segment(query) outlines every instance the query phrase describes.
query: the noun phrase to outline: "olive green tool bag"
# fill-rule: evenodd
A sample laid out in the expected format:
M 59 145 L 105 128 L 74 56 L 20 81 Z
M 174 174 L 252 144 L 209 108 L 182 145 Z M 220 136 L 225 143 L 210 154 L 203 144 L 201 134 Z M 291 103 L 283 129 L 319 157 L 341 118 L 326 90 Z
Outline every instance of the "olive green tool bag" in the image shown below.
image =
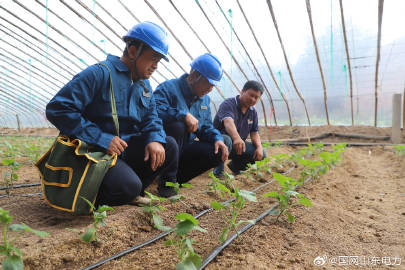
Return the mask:
M 62 210 L 79 214 L 87 214 L 91 212 L 91 208 L 81 197 L 85 198 L 94 204 L 102 181 L 109 168 L 115 165 L 117 158 L 116 154 L 110 155 L 91 145 L 89 145 L 78 139 L 71 139 L 66 136 L 60 135 L 46 154 L 39 159 L 35 165 L 39 171 L 41 179 L 42 193 L 46 201 L 53 207 Z M 109 71 L 110 83 L 110 93 L 112 108 L 112 114 L 117 134 L 119 137 L 119 129 L 113 88 L 110 70 L 106 65 L 102 64 Z

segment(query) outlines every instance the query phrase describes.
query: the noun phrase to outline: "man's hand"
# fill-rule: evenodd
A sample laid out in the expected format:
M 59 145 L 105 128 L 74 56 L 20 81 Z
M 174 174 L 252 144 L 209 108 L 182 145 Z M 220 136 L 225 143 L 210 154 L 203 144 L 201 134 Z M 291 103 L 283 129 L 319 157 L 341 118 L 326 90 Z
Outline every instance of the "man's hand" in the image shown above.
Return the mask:
M 253 155 L 253 159 L 256 161 L 262 160 L 263 158 L 263 149 L 260 145 L 260 147 L 257 147 Z
M 238 136 L 238 138 L 234 140 L 233 141 L 233 146 L 235 150 L 237 155 L 243 155 L 241 154 L 245 152 L 245 150 L 246 146 L 244 141 Z
M 191 113 L 187 113 L 186 117 L 185 118 L 185 124 L 187 125 L 188 131 L 189 133 L 193 133 L 197 131 L 198 127 L 198 121 Z
M 107 150 L 107 153 L 111 155 L 115 154 L 120 155 L 125 149 L 128 146 L 126 142 L 117 136 L 115 136 L 111 141 Z
M 221 159 L 223 163 L 224 162 L 228 159 L 228 155 L 229 155 L 227 146 L 225 145 L 223 141 L 221 141 L 219 140 L 215 142 L 215 154 L 217 154 L 219 149 L 222 151 Z
M 145 148 L 145 156 L 144 161 L 150 160 L 151 165 L 151 169 L 154 171 L 164 163 L 165 159 L 165 150 L 162 144 L 158 142 L 150 142 Z

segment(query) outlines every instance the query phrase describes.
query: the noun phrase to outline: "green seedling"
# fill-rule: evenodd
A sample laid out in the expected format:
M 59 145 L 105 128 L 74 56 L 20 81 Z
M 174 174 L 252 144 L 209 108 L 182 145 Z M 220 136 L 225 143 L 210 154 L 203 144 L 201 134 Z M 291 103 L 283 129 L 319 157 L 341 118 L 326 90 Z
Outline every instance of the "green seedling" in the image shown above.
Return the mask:
M 199 226 L 198 225 L 198 221 L 191 215 L 187 213 L 180 213 L 176 215 L 176 219 L 179 221 L 174 229 L 174 235 L 170 240 L 165 241 L 165 245 L 174 247 L 178 256 L 180 260 L 176 267 L 177 270 L 184 270 L 197 269 L 201 266 L 202 260 L 200 256 L 195 252 L 192 245 L 194 241 L 188 237 L 189 231 L 196 230 L 207 234 L 207 231 Z
M 246 200 L 250 201 L 257 202 L 256 194 L 252 192 L 244 190 L 239 190 L 236 186 L 233 193 L 223 185 L 219 185 L 218 188 L 222 190 L 235 198 L 235 199 L 230 202 L 226 204 L 222 204 L 218 202 L 214 201 L 211 202 L 211 205 L 214 210 L 218 210 L 222 212 L 225 220 L 227 224 L 223 229 L 219 238 L 220 243 L 223 243 L 227 238 L 230 231 L 233 230 L 238 234 L 238 226 L 244 223 L 254 223 L 254 220 L 239 220 L 238 222 L 238 217 L 240 212 L 246 204 Z M 225 213 L 227 209 L 229 212 L 230 210 L 231 218 L 228 218 L 228 215 Z
M 214 175 L 212 171 L 209 174 L 212 180 L 212 183 L 207 184 L 208 190 L 209 191 L 214 191 L 216 195 L 218 191 L 220 191 L 223 198 L 225 194 L 223 189 L 217 188 L 221 185 L 222 187 L 222 185 L 226 187 L 230 190 L 233 191 L 235 187 L 234 184 L 235 177 L 231 174 L 224 172 L 224 176 L 222 179 L 218 178 Z
M 259 179 L 264 179 L 264 175 L 267 173 L 271 173 L 270 158 L 267 157 L 262 160 L 258 161 L 254 161 L 256 162 L 252 164 L 247 164 L 247 169 L 244 171 L 241 173 L 247 175 L 248 178 L 254 181 L 261 180 Z
M 85 242 L 89 243 L 93 241 L 98 241 L 97 236 L 97 231 L 98 225 L 105 226 L 105 219 L 107 216 L 107 211 L 113 211 L 113 208 L 105 205 L 99 206 L 95 211 L 95 207 L 90 201 L 83 197 L 80 197 L 87 202 L 91 208 L 92 214 L 93 212 L 94 221 L 92 225 L 93 226 L 89 228 L 81 235 L 80 239 Z
M 149 204 L 142 207 L 142 211 L 147 213 L 149 215 L 150 219 L 150 224 L 155 228 L 159 230 L 165 231 L 169 231 L 171 228 L 167 226 L 165 226 L 163 221 L 161 217 L 157 214 L 160 212 L 166 209 L 161 205 L 161 202 L 168 200 L 165 198 L 159 197 L 152 194 L 146 191 L 145 190 L 145 194 L 150 198 L 150 202 Z
M 300 204 L 301 205 L 310 207 L 312 204 L 310 200 L 298 192 L 294 191 L 295 186 L 299 183 L 294 179 L 274 172 L 273 176 L 280 185 L 282 187 L 281 192 L 273 192 L 265 193 L 262 197 L 272 197 L 278 199 L 278 205 L 273 214 L 277 214 L 276 223 L 283 214 L 287 215 L 288 220 L 291 224 L 295 221 L 295 217 L 288 210 L 290 208 Z M 291 198 L 298 198 L 298 200 L 295 204 Z
M 180 184 L 178 183 L 166 182 L 166 186 L 173 187 L 177 194 L 177 195 L 170 197 L 170 201 L 172 202 L 181 201 L 185 199 L 185 197 L 179 193 L 181 193 L 181 191 L 180 187 L 189 188 L 193 187 L 192 186 L 191 184 L 187 183 Z
M 32 229 L 27 225 L 23 223 L 19 224 L 13 224 L 9 226 L 11 222 L 13 217 L 9 215 L 9 211 L 0 208 L 0 220 L 3 226 L 3 243 L 0 247 L 0 254 L 7 257 L 2 261 L 2 270 L 10 269 L 17 270 L 23 269 L 24 266 L 22 258 L 22 253 L 18 248 L 14 246 L 16 241 L 26 232 L 30 232 L 35 234 L 41 237 L 45 237 L 49 235 L 49 233 L 37 230 Z M 18 233 L 12 240 L 7 240 L 7 228 Z
M 299 179 L 300 183 L 303 183 L 308 176 L 312 178 L 313 179 L 319 179 L 320 175 L 318 168 L 319 168 L 324 164 L 320 161 L 316 160 L 311 160 L 301 159 L 300 158 L 299 163 L 304 166 L 304 168 L 301 172 L 301 178 Z M 326 173 L 327 167 L 323 167 L 322 171 Z
M 18 176 L 17 171 L 20 169 L 21 165 L 21 164 L 16 161 L 14 160 L 16 159 L 3 159 L 2 162 L 3 165 L 8 167 L 8 169 L 5 173 L 4 171 L 4 181 L 6 189 L 6 194 L 10 196 L 10 192 L 13 186 L 13 182 L 17 181 L 18 180 Z
M 399 156 L 405 155 L 405 145 L 394 145 L 394 149 L 395 149 L 397 155 L 401 155 Z
M 285 166 L 289 164 L 290 162 L 290 157 L 288 154 L 283 153 L 276 155 L 272 155 L 273 161 L 271 164 L 270 168 L 275 171 L 278 172 L 284 171 L 285 170 Z

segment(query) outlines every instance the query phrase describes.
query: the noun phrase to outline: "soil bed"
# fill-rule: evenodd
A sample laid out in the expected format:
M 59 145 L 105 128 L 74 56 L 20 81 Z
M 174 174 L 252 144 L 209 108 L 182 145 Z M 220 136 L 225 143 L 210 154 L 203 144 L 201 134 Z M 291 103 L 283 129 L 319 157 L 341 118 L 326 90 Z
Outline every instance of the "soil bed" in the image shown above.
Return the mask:
M 351 147 L 345 151 L 343 160 L 337 167 L 321 177 L 319 181 L 311 181 L 298 190 L 313 202 L 312 208 L 296 207 L 291 211 L 296 217 L 295 223 L 289 224 L 283 219 L 275 224 L 275 216 L 267 217 L 242 235 L 222 252 L 206 269 L 401 269 L 405 269 L 405 157 L 397 156 L 391 147 Z M 32 228 L 49 232 L 52 236 L 42 239 L 27 233 L 17 244 L 24 256 L 25 269 L 80 269 L 154 237 L 161 233 L 150 226 L 140 207 L 126 205 L 114 208 L 114 212 L 109 212 L 106 221 L 107 225 L 98 232 L 99 244 L 87 244 L 80 241 L 79 236 L 92 222 L 92 216 L 76 216 L 50 208 L 40 196 L 24 197 L 14 195 L 18 193 L 31 193 L 40 192 L 40 186 L 12 190 L 12 196 L 7 198 L 0 198 L 0 207 L 10 211 L 14 223 L 24 222 Z M 109 262 L 97 269 L 175 269 L 177 257 L 172 247 L 165 247 L 163 239 L 114 261 Z M 167 225 L 174 226 L 176 213 L 187 212 L 194 215 L 210 207 L 210 202 L 216 198 L 205 193 L 207 183 L 211 181 L 207 172 L 192 180 L 193 188 L 182 188 L 182 194 L 186 197 L 185 204 L 164 202 L 166 209 L 161 215 Z M 218 237 L 225 223 L 218 212 L 210 212 L 199 219 L 200 224 L 208 233 L 193 233 L 195 251 L 204 258 L 219 244 Z M 263 193 L 276 190 L 276 184 L 271 184 L 257 193 L 258 203 L 248 202 L 240 217 L 244 219 L 253 219 L 270 206 L 272 200 L 260 197 Z M 269 130 L 261 131 L 263 138 L 273 140 L 307 136 L 304 127 L 292 127 L 274 128 L 271 138 L 265 138 Z M 38 172 L 30 165 L 26 164 L 18 171 L 20 178 L 17 184 L 39 182 Z M 357 130 L 324 130 L 312 131 L 308 127 L 310 137 L 325 132 L 351 133 L 384 136 L 390 131 L 370 128 L 374 133 Z M 263 183 L 248 181 L 244 176 L 238 176 L 236 182 L 241 189 L 251 190 Z M 300 148 L 281 146 L 267 149 L 268 155 L 293 152 Z M 343 265 L 344 258 L 339 262 L 339 256 L 357 256 L 360 265 Z M 327 256 L 327 262 L 321 267 L 314 266 L 314 259 L 318 256 Z M 157 190 L 155 184 L 148 189 L 153 193 Z M 292 134 L 294 128 L 301 134 Z M 387 266 L 389 256 L 392 266 Z M 65 229 L 77 229 L 80 233 Z M 265 180 L 270 181 L 271 177 L 267 175 Z M 332 259 L 337 258 L 336 264 Z

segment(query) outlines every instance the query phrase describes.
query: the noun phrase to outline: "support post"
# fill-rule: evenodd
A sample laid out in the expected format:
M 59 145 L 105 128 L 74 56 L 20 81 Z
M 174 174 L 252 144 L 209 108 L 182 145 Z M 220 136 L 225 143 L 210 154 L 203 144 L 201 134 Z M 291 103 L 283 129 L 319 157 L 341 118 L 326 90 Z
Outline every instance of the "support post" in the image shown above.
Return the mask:
M 21 129 L 21 128 L 19 116 L 20 115 L 16 114 L 17 124 L 18 130 L 20 133 Z
M 397 144 L 401 143 L 401 107 L 402 95 L 400 94 L 393 94 L 392 105 L 392 133 L 391 140 L 392 138 L 392 143 Z

